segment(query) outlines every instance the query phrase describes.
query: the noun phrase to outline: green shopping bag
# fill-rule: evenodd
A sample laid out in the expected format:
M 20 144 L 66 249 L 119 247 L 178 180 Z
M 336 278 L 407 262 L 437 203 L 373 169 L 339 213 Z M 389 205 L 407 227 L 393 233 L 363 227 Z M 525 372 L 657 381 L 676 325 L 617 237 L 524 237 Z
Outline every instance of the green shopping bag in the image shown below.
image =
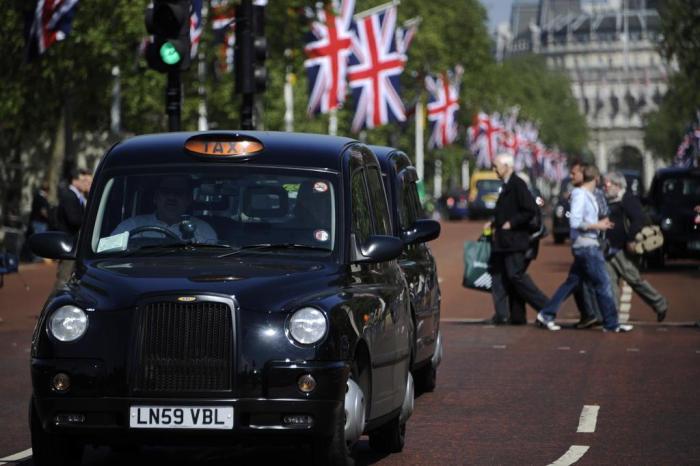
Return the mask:
M 464 265 L 465 265 L 462 285 L 467 288 L 488 292 L 490 292 L 492 283 L 492 277 L 488 270 L 488 266 L 491 253 L 491 243 L 489 237 L 482 237 L 477 241 L 466 241 L 464 244 Z

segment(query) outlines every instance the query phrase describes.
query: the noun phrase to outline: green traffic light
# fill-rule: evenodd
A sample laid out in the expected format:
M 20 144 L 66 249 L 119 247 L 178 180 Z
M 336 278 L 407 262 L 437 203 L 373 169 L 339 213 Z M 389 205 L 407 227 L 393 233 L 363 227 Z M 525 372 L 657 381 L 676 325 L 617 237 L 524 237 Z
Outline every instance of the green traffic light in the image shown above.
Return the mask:
M 164 63 L 171 65 L 177 64 L 181 59 L 180 55 L 173 44 L 169 42 L 165 42 L 160 49 L 160 55 Z

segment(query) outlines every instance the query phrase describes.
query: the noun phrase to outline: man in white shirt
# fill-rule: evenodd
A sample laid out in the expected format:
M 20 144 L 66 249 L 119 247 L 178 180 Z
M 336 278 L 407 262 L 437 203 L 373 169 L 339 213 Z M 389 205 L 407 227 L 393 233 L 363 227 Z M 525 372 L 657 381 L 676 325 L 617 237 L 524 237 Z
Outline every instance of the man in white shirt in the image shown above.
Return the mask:
M 148 226 L 159 227 L 167 230 L 180 239 L 192 240 L 195 242 L 216 243 L 217 235 L 211 226 L 198 218 L 187 216 L 187 212 L 192 202 L 192 190 L 190 179 L 185 176 L 166 176 L 160 183 L 156 191 L 154 198 L 156 209 L 154 213 L 135 216 L 127 219 L 120 223 L 111 235 L 116 235 L 127 231 L 132 232 L 138 228 Z M 147 230 L 129 235 L 159 238 L 166 234 L 153 230 Z M 183 225 L 183 220 L 187 220 L 190 225 L 194 227 L 193 232 Z
M 605 261 L 598 238 L 599 232 L 611 229 L 613 225 L 607 217 L 599 220 L 599 206 L 594 194 L 596 186 L 596 179 L 600 174 L 594 165 L 583 165 L 584 183 L 571 192 L 570 235 L 574 260 L 566 280 L 556 291 L 550 300 L 537 315 L 536 323 L 552 331 L 561 329 L 554 321 L 557 312 L 562 304 L 584 280 L 589 281 L 595 292 L 595 296 L 602 314 L 604 330 L 618 333 L 632 330 L 632 325 L 618 324 L 618 312 L 614 300 L 611 282 L 605 266 Z

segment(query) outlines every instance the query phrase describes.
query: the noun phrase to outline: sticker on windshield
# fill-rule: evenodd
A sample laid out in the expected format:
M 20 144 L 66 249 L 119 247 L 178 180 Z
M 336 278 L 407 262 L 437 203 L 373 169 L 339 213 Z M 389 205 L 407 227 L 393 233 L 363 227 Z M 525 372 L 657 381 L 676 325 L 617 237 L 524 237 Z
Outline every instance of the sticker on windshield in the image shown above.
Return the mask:
M 325 182 L 319 181 L 314 184 L 313 191 L 316 193 L 322 193 L 327 192 L 329 188 L 327 183 Z
M 320 242 L 325 242 L 329 240 L 329 233 L 325 230 L 320 229 L 314 231 L 314 239 Z
M 125 232 L 111 236 L 107 237 L 100 238 L 97 248 L 96 252 L 100 253 L 105 252 L 110 252 L 123 251 L 127 249 L 129 237 L 129 232 L 125 230 Z

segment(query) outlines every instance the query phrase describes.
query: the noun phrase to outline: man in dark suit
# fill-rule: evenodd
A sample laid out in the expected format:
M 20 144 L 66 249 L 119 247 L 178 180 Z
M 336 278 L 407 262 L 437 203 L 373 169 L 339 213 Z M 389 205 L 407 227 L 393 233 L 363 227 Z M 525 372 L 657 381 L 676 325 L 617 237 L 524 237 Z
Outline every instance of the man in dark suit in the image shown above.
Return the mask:
M 87 171 L 83 169 L 76 169 L 71 171 L 70 183 L 66 188 L 59 190 L 59 195 L 56 219 L 58 229 L 73 236 L 77 236 L 82 224 L 87 198 L 92 182 L 92 175 Z M 58 263 L 57 276 L 55 288 L 62 286 L 66 283 L 72 274 L 74 262 L 63 260 Z
M 526 272 L 528 262 L 526 252 L 530 245 L 530 222 L 537 213 L 538 208 L 525 182 L 514 173 L 514 160 L 511 154 L 498 154 L 494 161 L 494 170 L 504 183 L 495 208 L 495 217 L 492 223 L 493 239 L 491 263 L 492 277 L 492 294 L 496 313 L 492 321 L 497 324 L 527 324 L 525 302 L 538 311 L 547 303 L 548 298 L 534 283 Z

